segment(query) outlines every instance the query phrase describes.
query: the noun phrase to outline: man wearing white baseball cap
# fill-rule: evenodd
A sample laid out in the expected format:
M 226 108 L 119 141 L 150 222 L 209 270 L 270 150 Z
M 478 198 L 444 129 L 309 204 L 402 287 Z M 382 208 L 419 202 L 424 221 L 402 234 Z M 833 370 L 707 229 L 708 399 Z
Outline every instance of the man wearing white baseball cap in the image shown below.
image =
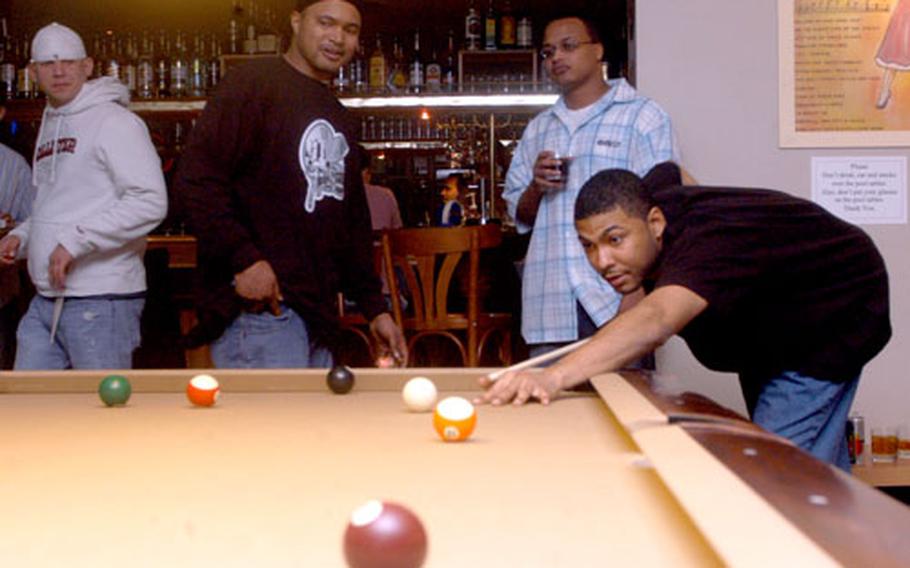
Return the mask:
M 16 369 L 106 369 L 131 367 L 132 353 L 140 341 L 139 323 L 147 284 L 143 262 L 146 236 L 166 215 L 167 195 L 159 159 L 143 120 L 128 110 L 129 96 L 127 88 L 115 78 L 105 77 L 88 81 L 93 65 L 77 32 L 54 22 L 38 31 L 32 42 L 30 71 L 48 98 L 33 155 L 33 184 L 37 189 L 32 216 L 0 241 L 0 262 L 8 264 L 23 256 L 28 258 L 28 269 L 37 292 L 17 331 Z

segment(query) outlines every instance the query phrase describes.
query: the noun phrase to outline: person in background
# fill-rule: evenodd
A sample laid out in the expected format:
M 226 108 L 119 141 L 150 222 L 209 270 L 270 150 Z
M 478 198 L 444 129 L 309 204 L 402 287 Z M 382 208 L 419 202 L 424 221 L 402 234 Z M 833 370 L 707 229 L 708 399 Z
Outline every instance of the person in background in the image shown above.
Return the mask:
M 370 212 L 372 231 L 401 228 L 403 225 L 399 208 L 395 195 L 390 188 L 372 184 L 371 160 L 369 152 L 360 145 L 361 167 L 361 174 Z
M 618 313 L 622 298 L 589 265 L 573 231 L 573 206 L 581 186 L 597 172 L 607 168 L 623 168 L 642 175 L 658 163 L 679 158 L 669 116 L 653 101 L 639 94 L 623 79 L 604 81 L 601 65 L 605 49 L 595 25 L 580 14 L 571 14 L 551 20 L 544 30 L 541 53 L 546 71 L 561 93 L 560 100 L 529 122 L 515 151 L 507 176 L 503 197 L 520 233 L 532 232 L 522 274 L 522 333 L 534 357 L 591 334 Z M 631 295 L 624 301 L 629 305 L 639 298 Z M 568 165 L 567 174 L 560 171 L 560 165 Z
M 31 171 L 26 161 L 22 156 L 5 145 L 0 143 L 0 235 L 6 234 L 30 215 L 35 194 L 31 182 Z M 20 315 L 17 299 L 21 293 L 19 270 L 15 266 L 0 265 L 0 369 L 12 369 L 15 353 L 15 335 Z M 7 112 L 4 104 L 0 101 L 0 123 Z
M 334 362 L 329 347 L 338 335 L 337 292 L 356 302 L 378 343 L 377 358 L 392 356 L 401 366 L 407 362 L 405 337 L 388 312 L 373 261 L 371 221 L 361 174 L 361 159 L 355 143 L 357 129 L 352 117 L 331 92 L 329 83 L 356 53 L 361 27 L 360 0 L 297 0 L 289 20 L 293 33 L 288 50 L 280 57 L 258 59 L 228 72 L 195 125 L 176 176 L 176 193 L 182 198 L 192 232 L 198 238 L 198 288 L 196 306 L 200 324 L 187 336 L 190 347 L 210 343 L 212 359 L 217 367 L 328 367 Z
M 461 226 L 464 220 L 463 213 L 463 208 L 459 200 L 464 184 L 461 174 L 452 174 L 446 177 L 443 187 L 440 192 L 443 202 L 436 210 L 434 218 L 434 225 L 442 227 L 454 227 Z
M 88 81 L 94 65 L 76 31 L 54 22 L 38 31 L 32 41 L 29 71 L 48 98 L 34 151 L 32 179 L 36 192 L 32 215 L 0 241 L 0 261 L 9 265 L 22 256 L 27 256 L 29 273 L 37 292 L 18 328 L 15 369 L 88 369 L 131 368 L 133 351 L 140 344 L 140 320 L 147 286 L 143 258 L 147 234 L 164 218 L 167 208 L 167 195 L 159 159 L 144 122 L 126 108 L 130 98 L 126 86 L 110 76 Z
M 891 335 L 888 278 L 884 261 L 871 238 L 860 228 L 845 222 L 812 202 L 778 191 L 739 188 L 680 186 L 680 171 L 673 163 L 659 164 L 643 179 L 623 169 L 601 171 L 583 186 L 575 206 L 575 226 L 580 245 L 599 276 L 620 294 L 648 293 L 640 302 L 601 328 L 591 341 L 541 372 L 511 372 L 494 382 L 481 380 L 488 390 L 478 401 L 521 404 L 533 397 L 547 404 L 557 393 L 602 372 L 614 371 L 666 342 L 674 334 L 681 335 L 699 362 L 713 370 L 738 373 L 747 409 L 755 424 L 790 440 L 816 457 L 850 471 L 844 427 L 863 367 L 886 345 Z

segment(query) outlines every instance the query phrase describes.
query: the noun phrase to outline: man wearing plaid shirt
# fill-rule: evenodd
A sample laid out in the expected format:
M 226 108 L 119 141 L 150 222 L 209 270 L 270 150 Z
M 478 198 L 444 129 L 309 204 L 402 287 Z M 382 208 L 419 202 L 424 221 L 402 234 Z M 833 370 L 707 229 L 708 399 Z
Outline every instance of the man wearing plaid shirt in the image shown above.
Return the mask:
M 640 95 L 623 79 L 605 81 L 601 69 L 604 49 L 593 23 L 575 16 L 552 20 L 546 28 L 541 53 L 546 71 L 563 94 L 555 105 L 541 113 L 529 123 L 516 150 L 507 176 L 504 196 L 510 213 L 522 234 L 533 230 L 524 266 L 522 290 L 522 333 L 534 356 L 554 349 L 565 343 L 591 335 L 618 312 L 622 298 L 590 265 L 578 241 L 573 218 L 575 200 L 581 186 L 596 173 L 606 168 L 622 168 L 643 175 L 659 162 L 679 160 L 669 116 L 654 102 Z M 568 179 L 562 179 L 559 167 L 565 157 L 570 157 Z

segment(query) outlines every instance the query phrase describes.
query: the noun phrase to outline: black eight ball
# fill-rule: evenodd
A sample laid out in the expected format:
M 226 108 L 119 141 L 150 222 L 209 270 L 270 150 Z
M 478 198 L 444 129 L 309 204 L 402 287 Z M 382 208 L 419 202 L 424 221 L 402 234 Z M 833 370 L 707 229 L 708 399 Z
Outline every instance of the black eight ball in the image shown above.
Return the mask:
M 354 374 L 348 366 L 340 365 L 335 365 L 329 372 L 327 376 L 327 385 L 332 392 L 338 394 L 346 394 L 353 388 L 355 380 Z

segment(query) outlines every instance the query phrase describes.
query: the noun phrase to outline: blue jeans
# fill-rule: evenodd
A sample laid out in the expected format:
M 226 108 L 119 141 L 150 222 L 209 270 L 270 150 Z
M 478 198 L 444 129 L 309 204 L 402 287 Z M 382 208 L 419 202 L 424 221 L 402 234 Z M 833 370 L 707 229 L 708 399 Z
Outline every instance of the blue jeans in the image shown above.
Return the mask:
M 88 298 L 65 298 L 54 339 L 51 335 L 55 299 L 36 295 L 32 300 L 18 327 L 17 336 L 17 350 L 14 367 L 18 370 L 75 369 L 128 369 L 132 367 L 132 353 L 140 343 L 140 320 L 145 302 L 144 298 L 122 298 L 110 299 Z
M 771 377 L 739 376 L 746 404 L 753 421 L 767 430 L 788 439 L 814 456 L 849 472 L 850 468 L 849 457 L 846 441 L 846 421 L 859 381 L 859 377 L 843 382 L 834 382 L 817 379 L 795 372 L 787 371 Z
M 306 324 L 296 312 L 282 304 L 280 315 L 275 316 L 267 311 L 262 313 L 241 313 L 224 332 L 221 336 L 210 345 L 211 355 L 215 366 L 219 368 L 311 368 L 332 366 L 332 355 L 326 348 L 311 345 Z

